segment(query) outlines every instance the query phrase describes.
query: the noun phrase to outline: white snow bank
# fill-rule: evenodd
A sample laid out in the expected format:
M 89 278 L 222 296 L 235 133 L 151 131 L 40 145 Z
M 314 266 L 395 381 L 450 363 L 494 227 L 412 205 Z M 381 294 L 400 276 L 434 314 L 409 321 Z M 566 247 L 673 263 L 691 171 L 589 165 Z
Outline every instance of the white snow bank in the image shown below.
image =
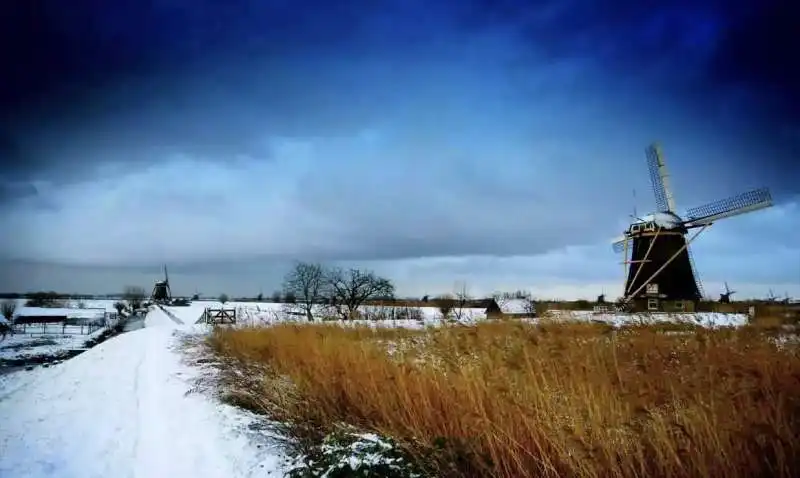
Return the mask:
M 124 334 L 101 344 L 73 359 L 51 368 L 37 370 L 35 374 L 20 373 L 21 379 L 5 379 L 0 397 L 0 476 L 12 478 L 20 477 L 99 478 L 126 476 L 137 478 L 173 477 L 261 477 L 280 472 L 281 455 L 274 446 L 254 443 L 249 440 L 238 410 L 218 404 L 202 394 L 186 394 L 197 371 L 181 363 L 179 353 L 170 348 L 176 343 L 174 327 L 155 326 Z
M 568 321 L 595 321 L 607 323 L 615 326 L 641 324 L 672 323 L 694 325 L 705 327 L 739 327 L 747 324 L 749 319 L 746 314 L 724 313 L 652 313 L 630 314 L 600 313 L 589 311 L 554 311 L 547 311 L 545 316 L 552 319 Z

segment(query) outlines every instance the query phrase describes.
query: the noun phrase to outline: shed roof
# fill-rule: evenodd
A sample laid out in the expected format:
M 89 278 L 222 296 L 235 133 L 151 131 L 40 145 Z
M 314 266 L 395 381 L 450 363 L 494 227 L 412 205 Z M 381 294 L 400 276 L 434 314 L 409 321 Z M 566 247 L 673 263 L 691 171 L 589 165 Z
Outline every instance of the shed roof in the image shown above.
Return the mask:
M 507 299 L 498 301 L 498 305 L 502 313 L 507 314 L 523 314 L 531 312 L 531 308 L 528 300 L 524 299 Z
M 26 317 L 30 316 L 43 317 L 52 316 L 57 317 L 80 318 L 97 318 L 105 315 L 106 310 L 102 308 L 87 308 L 83 309 L 69 308 L 57 308 L 35 307 L 21 307 L 16 310 L 15 317 Z

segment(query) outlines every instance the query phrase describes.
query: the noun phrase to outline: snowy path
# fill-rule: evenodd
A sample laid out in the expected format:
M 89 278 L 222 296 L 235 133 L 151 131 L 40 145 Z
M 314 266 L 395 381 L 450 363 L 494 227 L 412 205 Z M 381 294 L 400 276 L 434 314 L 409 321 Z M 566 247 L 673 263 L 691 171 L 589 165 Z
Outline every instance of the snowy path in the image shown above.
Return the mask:
M 114 338 L 57 367 L 37 370 L 0 389 L 0 478 L 56 477 L 65 478 L 116 477 L 149 478 L 168 477 L 219 478 L 279 475 L 281 456 L 273 444 L 254 442 L 245 429 L 249 419 L 244 413 L 219 403 L 202 394 L 185 394 L 191 386 L 188 382 L 199 372 L 181 363 L 181 354 L 173 349 L 177 341 L 177 325 L 160 310 L 148 314 L 146 327 Z

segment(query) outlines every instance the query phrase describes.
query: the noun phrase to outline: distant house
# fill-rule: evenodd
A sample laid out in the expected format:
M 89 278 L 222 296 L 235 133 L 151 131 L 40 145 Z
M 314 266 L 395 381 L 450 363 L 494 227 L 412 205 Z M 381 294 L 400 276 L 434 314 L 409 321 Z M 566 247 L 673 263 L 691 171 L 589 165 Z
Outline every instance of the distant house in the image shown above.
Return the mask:
M 530 300 L 524 299 L 507 299 L 498 301 L 498 305 L 503 318 L 527 318 L 536 316 L 535 310 Z
M 14 319 L 14 324 L 18 326 L 22 325 L 65 324 L 70 325 L 93 324 L 98 324 L 104 322 L 106 317 L 105 309 L 82 309 L 60 308 L 26 307 L 21 307 L 16 313 Z
M 487 298 L 489 299 L 470 300 L 468 307 L 485 309 L 487 318 L 495 319 L 506 318 L 516 318 L 535 317 L 535 312 L 530 305 L 530 302 L 525 299 L 501 299 L 497 300 L 493 298 Z
M 34 311 L 27 311 L 23 314 L 19 314 L 14 317 L 14 325 L 30 325 L 53 324 L 60 324 L 66 322 L 67 318 L 66 314 L 53 311 L 41 311 L 38 310 Z

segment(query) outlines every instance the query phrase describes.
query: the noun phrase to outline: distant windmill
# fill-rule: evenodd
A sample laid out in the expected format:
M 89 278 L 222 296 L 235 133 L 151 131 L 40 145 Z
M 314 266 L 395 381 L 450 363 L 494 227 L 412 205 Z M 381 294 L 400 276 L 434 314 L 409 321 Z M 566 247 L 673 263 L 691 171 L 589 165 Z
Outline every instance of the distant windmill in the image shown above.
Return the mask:
M 157 281 L 154 286 L 151 296 L 152 302 L 158 303 L 165 304 L 170 302 L 172 297 L 169 282 L 168 273 L 166 265 L 164 265 L 164 281 Z
M 724 283 L 725 287 L 725 293 L 721 293 L 720 296 L 719 302 L 722 303 L 730 303 L 731 301 L 731 296 L 737 291 L 733 291 L 729 289 L 727 282 Z
M 651 182 L 656 199 L 657 211 L 642 218 L 636 218 L 622 236 L 613 242 L 614 251 L 625 253 L 623 262 L 626 278 L 623 301 L 639 308 L 644 304 L 648 310 L 661 310 L 686 307 L 685 301 L 697 302 L 703 295 L 696 273 L 689 245 L 704 230 L 718 220 L 773 206 L 771 195 L 767 189 L 758 189 L 688 210 L 681 219 L 677 214 L 661 147 L 657 143 L 649 146 L 646 150 Z M 687 239 L 689 229 L 699 229 Z M 672 301 L 671 307 L 664 303 Z

